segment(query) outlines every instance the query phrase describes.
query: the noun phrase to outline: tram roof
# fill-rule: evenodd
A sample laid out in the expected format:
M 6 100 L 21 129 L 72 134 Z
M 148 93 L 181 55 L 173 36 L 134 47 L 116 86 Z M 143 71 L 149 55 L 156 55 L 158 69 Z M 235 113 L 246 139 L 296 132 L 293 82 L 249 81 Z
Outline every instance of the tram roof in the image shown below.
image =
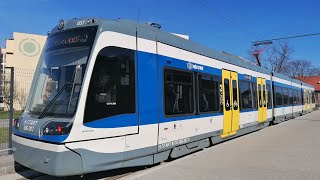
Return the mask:
M 252 63 L 234 55 L 215 50 L 178 36 L 171 33 L 166 32 L 156 27 L 151 26 L 146 23 L 140 23 L 136 21 L 123 19 L 114 19 L 94 18 L 76 18 L 68 20 L 64 20 L 64 26 L 63 30 L 71 29 L 81 27 L 93 26 L 98 25 L 102 28 L 98 29 L 100 33 L 104 31 L 111 31 L 125 34 L 133 36 L 137 36 L 140 38 L 156 41 L 172 46 L 192 52 L 201 55 L 228 63 L 265 74 L 269 74 L 273 73 L 274 76 L 290 81 L 297 83 L 301 83 L 306 86 L 313 87 L 313 86 L 291 78 L 284 75 L 263 67 L 258 66 Z M 59 32 L 58 25 L 52 29 L 51 33 Z M 77 23 L 81 22 L 81 21 L 85 23 L 80 25 Z

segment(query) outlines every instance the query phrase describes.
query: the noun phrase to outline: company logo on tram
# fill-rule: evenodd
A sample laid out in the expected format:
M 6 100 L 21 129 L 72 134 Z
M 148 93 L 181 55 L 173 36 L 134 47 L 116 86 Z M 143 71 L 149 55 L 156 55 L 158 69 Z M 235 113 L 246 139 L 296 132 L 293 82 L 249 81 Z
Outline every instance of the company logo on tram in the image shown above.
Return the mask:
M 201 72 L 204 68 L 205 67 L 195 64 L 194 64 L 190 62 L 187 63 L 187 68 L 190 70 L 194 69 L 197 70 L 201 70 Z

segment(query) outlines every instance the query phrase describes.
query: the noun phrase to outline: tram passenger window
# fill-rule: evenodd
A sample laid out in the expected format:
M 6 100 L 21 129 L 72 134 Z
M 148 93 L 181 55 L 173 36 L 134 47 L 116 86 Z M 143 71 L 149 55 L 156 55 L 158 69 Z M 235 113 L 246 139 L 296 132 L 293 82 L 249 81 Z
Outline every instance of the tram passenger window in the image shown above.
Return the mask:
M 283 99 L 282 88 L 281 87 L 275 86 L 275 90 L 276 104 L 278 106 L 282 106 L 283 104 Z
M 199 111 L 202 112 L 206 112 L 219 111 L 219 104 L 220 106 L 219 97 L 219 91 L 220 93 L 219 82 L 218 77 L 213 76 L 209 75 L 200 74 L 198 77 L 199 87 L 199 92 L 198 96 L 199 102 Z
M 135 100 L 136 102 L 135 95 L 136 97 L 135 88 L 135 73 L 134 56 L 135 52 L 132 50 L 114 47 L 108 47 L 101 50 L 98 55 L 95 63 L 89 86 L 86 105 L 85 110 L 84 121 L 89 122 L 100 119 L 116 115 L 122 114 L 126 114 L 135 113 Z
M 314 105 L 315 101 L 315 94 L 316 93 L 312 92 L 312 102 Z
M 169 69 L 165 69 L 164 72 L 164 98 L 165 114 L 168 115 L 189 114 L 194 112 L 194 107 L 193 78 L 193 74 L 188 72 L 181 71 Z
M 282 88 L 283 96 L 283 105 L 288 105 L 289 103 L 289 98 L 288 89 L 286 88 Z
M 240 97 L 240 109 L 243 110 L 247 109 L 251 109 L 253 108 L 252 91 L 251 83 L 248 81 L 239 81 Z
M 293 105 L 293 90 L 292 89 L 288 89 L 289 97 L 289 104 L 292 105 Z
M 299 104 L 298 103 L 298 94 L 297 90 L 293 90 L 293 105 Z
M 256 82 L 252 83 L 254 82 L 251 83 L 252 88 L 253 98 L 253 107 L 257 109 L 258 108 L 257 103 L 258 102 L 257 95 L 257 87 Z
M 268 95 L 267 107 L 270 108 L 271 108 L 272 104 L 271 99 L 271 87 L 268 83 L 266 87 L 267 91 L 267 97 Z

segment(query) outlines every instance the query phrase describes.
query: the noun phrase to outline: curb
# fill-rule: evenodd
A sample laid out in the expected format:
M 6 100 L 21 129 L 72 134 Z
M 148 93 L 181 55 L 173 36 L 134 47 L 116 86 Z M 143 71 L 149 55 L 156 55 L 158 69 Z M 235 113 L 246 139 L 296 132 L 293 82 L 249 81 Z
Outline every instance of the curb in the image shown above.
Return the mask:
M 30 169 L 20 164 L 13 162 L 13 164 L 11 165 L 0 167 L 0 176 L 1 176 L 14 173 L 23 171 L 28 170 Z

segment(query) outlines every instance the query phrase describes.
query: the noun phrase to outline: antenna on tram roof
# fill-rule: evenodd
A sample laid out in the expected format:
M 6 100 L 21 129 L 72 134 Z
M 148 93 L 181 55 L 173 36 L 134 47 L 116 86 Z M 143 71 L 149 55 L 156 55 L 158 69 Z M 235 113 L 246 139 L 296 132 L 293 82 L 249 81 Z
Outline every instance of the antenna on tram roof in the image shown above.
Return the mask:
M 147 22 L 147 24 L 151 26 L 156 28 L 161 29 L 161 25 L 157 23 L 151 22 Z

